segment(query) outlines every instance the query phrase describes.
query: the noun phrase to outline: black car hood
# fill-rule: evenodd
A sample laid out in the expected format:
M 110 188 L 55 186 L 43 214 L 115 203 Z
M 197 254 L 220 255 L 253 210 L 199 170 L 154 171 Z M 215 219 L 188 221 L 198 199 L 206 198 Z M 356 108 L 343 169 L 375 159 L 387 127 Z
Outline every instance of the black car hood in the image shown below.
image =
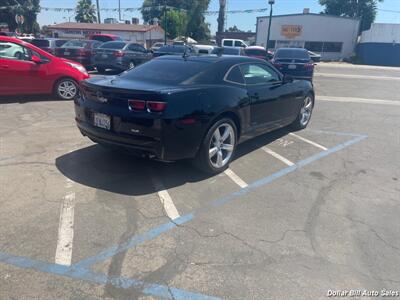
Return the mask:
M 170 85 L 165 83 L 146 81 L 138 80 L 126 79 L 119 76 L 97 76 L 86 80 L 86 84 L 93 85 L 97 87 L 124 90 L 136 90 L 158 92 L 164 92 L 173 90 L 180 89 L 179 86 L 174 85 Z

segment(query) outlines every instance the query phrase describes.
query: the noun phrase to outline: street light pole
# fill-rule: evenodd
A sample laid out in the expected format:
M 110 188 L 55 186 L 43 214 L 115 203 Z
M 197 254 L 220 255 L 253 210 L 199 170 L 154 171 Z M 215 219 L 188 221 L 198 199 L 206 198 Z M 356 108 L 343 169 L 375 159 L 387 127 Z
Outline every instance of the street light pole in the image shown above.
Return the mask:
M 270 36 L 271 25 L 272 19 L 273 9 L 273 5 L 275 2 L 275 0 L 269 0 L 268 2 L 270 5 L 270 11 L 269 22 L 268 31 L 266 47 L 267 52 L 268 52 Z
M 167 45 L 167 9 L 166 0 L 164 0 L 164 45 Z

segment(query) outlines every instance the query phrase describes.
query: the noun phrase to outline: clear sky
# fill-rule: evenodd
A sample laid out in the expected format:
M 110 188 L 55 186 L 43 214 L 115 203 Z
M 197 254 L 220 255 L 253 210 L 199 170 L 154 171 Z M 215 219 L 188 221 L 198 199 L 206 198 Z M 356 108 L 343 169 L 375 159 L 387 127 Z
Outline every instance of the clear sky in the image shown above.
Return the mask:
M 304 8 L 310 8 L 311 12 L 315 13 L 319 13 L 322 9 L 317 0 L 275 0 L 274 10 L 273 14 L 282 14 L 301 13 Z M 400 0 L 387 0 L 379 4 L 379 9 L 377 18 L 375 22 L 386 23 L 400 23 Z M 256 17 L 268 14 L 268 13 L 256 13 L 228 14 L 227 25 L 229 27 L 236 25 L 239 29 L 255 31 Z M 74 20 L 74 15 L 65 12 L 43 11 L 38 16 L 39 25 L 46 25 L 68 21 L 68 19 Z M 228 10 L 235 10 L 256 9 L 268 7 L 267 0 L 227 0 Z M 76 6 L 77 0 L 41 0 L 41 7 L 61 7 L 72 8 Z M 121 0 L 121 7 L 131 8 L 140 7 L 143 1 L 141 0 Z M 100 6 L 104 8 L 118 8 L 118 0 L 100 0 Z M 215 33 L 217 26 L 217 15 L 211 15 L 206 18 L 211 27 L 211 32 Z M 122 19 L 130 19 L 134 17 L 142 18 L 140 12 L 122 12 Z M 219 0 L 211 0 L 209 10 L 216 11 L 219 9 Z M 118 18 L 118 12 L 103 12 L 101 16 L 102 19 L 109 17 L 113 17 Z M 399 11 L 397 12 L 387 12 L 383 10 Z M 194 0 L 186 0 L 189 1 L 196 1 Z

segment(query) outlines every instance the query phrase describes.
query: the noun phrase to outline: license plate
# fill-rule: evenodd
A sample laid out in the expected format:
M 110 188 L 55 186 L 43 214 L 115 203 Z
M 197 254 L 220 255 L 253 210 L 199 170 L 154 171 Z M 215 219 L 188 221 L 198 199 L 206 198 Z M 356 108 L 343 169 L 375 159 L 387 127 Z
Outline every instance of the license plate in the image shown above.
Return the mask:
M 93 116 L 93 120 L 94 126 L 105 129 L 110 130 L 111 121 L 111 117 L 107 115 L 99 113 L 94 113 Z
M 71 54 L 70 52 L 66 51 L 65 50 L 64 55 L 68 55 L 67 56 Z
M 292 65 L 288 65 L 288 69 L 296 69 L 296 65 L 290 64 Z
M 100 56 L 104 59 L 108 58 L 108 55 L 107 54 L 103 54 Z

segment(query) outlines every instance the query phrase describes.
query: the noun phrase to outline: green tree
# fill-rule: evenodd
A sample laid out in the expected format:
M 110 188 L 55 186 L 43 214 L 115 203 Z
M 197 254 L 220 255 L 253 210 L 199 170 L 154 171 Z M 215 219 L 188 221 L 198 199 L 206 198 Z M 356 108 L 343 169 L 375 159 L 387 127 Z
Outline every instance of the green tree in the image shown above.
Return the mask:
M 208 38 L 210 33 L 209 28 L 209 24 L 205 23 L 204 12 L 207 10 L 210 0 L 198 0 L 194 1 L 180 0 L 144 0 L 141 8 L 142 15 L 145 22 L 151 22 L 155 18 L 162 19 L 164 14 L 164 7 L 167 6 L 167 11 L 172 10 L 176 10 L 185 13 L 188 21 L 187 22 L 184 34 L 198 40 L 203 40 Z M 167 31 L 169 32 L 171 28 L 167 26 Z M 159 25 L 164 26 L 162 22 Z
M 76 10 L 76 14 L 75 18 L 77 22 L 84 23 L 92 23 L 97 22 L 96 11 L 95 5 L 92 4 L 92 0 L 80 0 L 77 5 Z
M 19 14 L 24 16 L 25 20 L 24 24 L 22 26 L 22 31 L 26 33 L 36 33 L 40 30 L 37 20 L 37 15 L 40 11 L 40 0 L 17 0 L 19 1 L 11 0 L 0 0 L 0 7 L 4 7 L 4 9 L 0 9 L 0 22 L 4 22 L 8 24 L 10 30 L 13 31 L 18 28 L 18 24 L 15 21 L 15 15 Z
M 368 30 L 371 26 L 375 19 L 377 12 L 377 8 L 378 2 L 382 2 L 385 0 L 319 0 L 320 4 L 325 7 L 323 13 L 327 14 L 347 17 L 358 18 L 361 20 L 360 31 Z
M 243 31 L 236 27 L 238 26 L 234 25 L 233 27 L 229 27 L 228 30 L 228 32 L 243 32 Z
M 169 38 L 174 38 L 180 36 L 182 36 L 186 34 L 187 22 L 187 14 L 183 11 L 170 10 L 166 12 L 167 27 L 167 31 Z M 161 24 L 165 24 L 164 16 L 162 16 L 161 19 Z

